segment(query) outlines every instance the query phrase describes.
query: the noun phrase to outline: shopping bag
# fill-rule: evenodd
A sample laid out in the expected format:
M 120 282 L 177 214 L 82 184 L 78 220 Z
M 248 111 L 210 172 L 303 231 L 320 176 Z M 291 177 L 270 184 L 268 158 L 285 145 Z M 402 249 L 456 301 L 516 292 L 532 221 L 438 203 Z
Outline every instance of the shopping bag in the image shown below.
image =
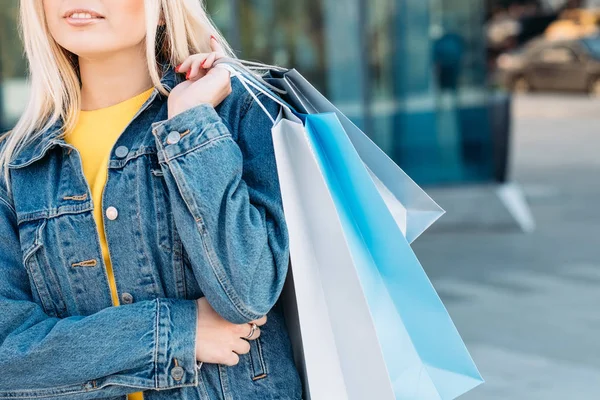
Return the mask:
M 389 210 L 336 115 L 330 114 L 301 115 L 306 125 L 274 120 L 273 136 L 285 214 L 290 233 L 291 277 L 284 290 L 286 314 L 300 370 L 304 377 L 307 398 L 318 399 L 340 398 L 359 399 L 453 399 L 480 384 L 482 379 L 442 303 Z M 243 76 L 237 76 L 252 94 Z
M 337 116 L 332 113 L 305 116 L 305 125 L 310 141 L 341 221 L 344 235 L 351 251 L 353 263 L 358 275 L 375 327 L 396 399 L 453 399 L 480 385 L 483 381 L 448 313 L 406 239 L 397 225 Z
M 265 82 L 258 81 L 249 75 L 245 76 L 263 90 L 272 94 L 276 90 L 279 97 L 291 108 L 301 113 L 308 114 L 317 114 L 323 112 L 335 112 L 342 123 L 347 134 L 355 147 L 384 200 L 394 219 L 407 239 L 411 243 L 444 214 L 444 210 L 433 200 L 382 150 L 364 133 L 319 92 L 300 74 L 294 69 L 286 69 L 271 65 L 270 76 L 267 80 L 271 87 L 264 87 Z M 240 61 L 229 58 L 223 58 L 216 61 L 216 64 L 226 63 L 239 72 L 243 72 L 240 68 Z
M 289 235 L 291 264 L 282 297 L 288 329 L 294 350 L 296 363 L 304 384 L 305 400 L 349 399 L 354 400 L 374 399 L 390 400 L 395 398 L 392 389 L 373 323 L 350 252 L 333 202 L 309 145 L 304 127 L 289 111 L 285 111 L 286 119 L 280 115 L 272 131 L 283 204 Z
M 287 93 L 283 96 L 297 111 L 308 114 L 316 114 L 328 112 L 334 112 L 338 117 L 348 137 L 361 158 L 384 200 L 386 205 L 407 239 L 411 243 L 444 214 L 444 210 L 421 189 L 399 166 L 347 117 L 313 86 L 295 69 L 284 71 L 273 70 L 271 74 L 280 77 L 268 80 L 274 85 L 284 89 Z

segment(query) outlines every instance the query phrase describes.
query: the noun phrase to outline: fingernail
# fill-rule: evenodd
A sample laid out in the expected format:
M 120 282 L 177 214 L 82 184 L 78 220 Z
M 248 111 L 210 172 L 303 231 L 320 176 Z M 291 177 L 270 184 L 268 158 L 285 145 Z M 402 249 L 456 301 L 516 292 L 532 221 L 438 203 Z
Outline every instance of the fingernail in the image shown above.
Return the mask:
M 175 68 L 175 71 L 178 72 L 179 72 L 179 68 L 180 68 L 182 64 L 178 64 Z
M 186 74 L 185 78 L 188 79 L 189 79 L 190 75 L 190 71 L 189 70 Z

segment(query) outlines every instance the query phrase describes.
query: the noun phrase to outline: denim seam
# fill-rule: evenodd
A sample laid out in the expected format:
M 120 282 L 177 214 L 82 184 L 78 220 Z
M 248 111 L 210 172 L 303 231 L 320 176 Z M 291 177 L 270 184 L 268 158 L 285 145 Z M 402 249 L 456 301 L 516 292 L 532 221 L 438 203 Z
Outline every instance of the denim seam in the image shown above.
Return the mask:
M 43 291 L 41 290 L 35 277 L 34 271 L 31 270 L 30 263 L 34 263 L 36 261 L 30 261 L 31 258 L 35 256 L 35 252 L 43 246 L 41 244 L 37 244 L 30 250 L 28 254 L 24 259 L 24 264 L 26 269 L 32 280 L 38 295 L 42 304 L 41 305 L 45 312 L 51 312 L 52 308 L 47 305 L 49 299 L 45 299 L 46 296 L 43 295 Z
M 141 157 L 153 154 L 156 154 L 157 150 L 156 146 L 140 146 L 135 152 L 132 149 L 125 159 L 109 159 L 108 169 L 121 169 L 125 167 L 129 163 Z
M 174 160 L 189 153 L 194 151 L 199 150 L 215 142 L 220 141 L 232 136 L 229 132 L 216 137 L 210 139 L 182 152 L 170 157 L 167 157 L 166 150 L 163 150 L 163 154 L 165 155 L 165 162 Z
M 202 371 L 200 371 L 198 372 L 200 391 L 201 389 L 201 399 L 204 400 L 209 400 L 210 398 L 209 393 L 208 395 L 208 390 L 206 386 L 205 380 L 202 376 Z
M 246 93 L 246 98 L 243 104 L 242 110 L 240 113 L 240 118 L 238 122 L 238 132 L 242 122 L 248 113 L 253 102 L 255 101 L 253 97 L 247 91 Z M 264 98 L 268 99 L 268 97 L 262 93 L 258 92 L 260 93 L 255 93 L 260 101 L 261 96 L 262 97 L 266 97 Z
M 19 169 L 27 166 L 43 158 L 46 153 L 55 143 L 51 141 L 42 149 L 41 149 L 38 155 L 26 161 L 19 164 L 19 163 L 16 164 L 12 161 L 7 164 L 7 167 L 13 169 Z
M 30 221 L 41 219 L 48 219 L 55 218 L 59 217 L 63 215 L 84 213 L 92 210 L 92 204 L 89 200 L 84 204 L 79 204 L 67 206 L 61 206 L 49 209 L 37 211 L 27 212 L 22 214 L 21 216 L 17 215 L 17 223 L 19 224 Z
M 214 108 L 210 106 L 216 115 L 207 115 L 202 113 L 198 116 L 193 116 L 193 113 L 204 106 L 209 106 L 206 104 L 201 104 L 188 109 L 177 115 L 165 120 L 153 122 L 151 125 L 153 135 L 158 138 L 160 130 L 163 134 L 169 131 L 174 131 L 177 129 L 166 129 L 171 125 L 180 126 L 190 122 L 195 125 L 202 125 L 203 127 L 201 134 L 204 132 L 205 128 L 203 125 L 209 126 L 221 122 L 222 120 Z M 210 109 L 206 112 L 212 113 Z M 190 115 L 181 115 L 185 113 Z M 179 121 L 174 119 L 182 119 Z
M 251 106 L 253 101 L 255 101 L 253 97 L 249 94 L 251 93 L 246 92 L 245 95 L 245 100 L 243 103 L 242 109 L 240 113 L 240 121 L 242 121 L 247 114 Z
M 146 244 L 147 242 L 141 238 L 143 235 L 143 230 L 144 224 L 142 220 L 142 215 L 139 208 L 136 207 L 135 215 L 137 218 L 139 229 L 140 235 L 132 235 L 139 249 L 140 250 L 136 252 L 138 257 L 142 259 L 142 265 L 149 265 L 151 257 L 148 256 L 148 250 Z M 143 204 L 143 202 L 140 198 L 141 193 L 143 193 L 145 188 L 139 188 L 140 180 L 135 180 L 134 184 L 137 186 L 138 190 L 134 190 L 134 195 L 139 205 Z M 152 288 L 156 294 L 160 293 L 160 289 L 153 275 L 149 274 L 148 276 L 152 283 Z
M 257 344 L 259 355 L 259 361 L 261 364 L 264 376 L 268 374 L 268 372 L 264 358 L 263 352 L 262 349 L 262 345 L 259 337 L 258 339 L 257 337 Z
M 62 291 L 60 283 L 58 282 L 58 278 L 53 271 L 48 271 L 45 278 L 45 281 L 51 280 L 50 286 L 54 287 L 55 285 L 57 291 L 56 296 L 59 298 L 55 299 L 53 298 L 51 290 L 48 291 L 51 297 L 50 301 L 54 304 L 57 313 L 59 317 L 63 315 L 67 312 L 66 299 Z M 43 261 L 48 268 L 51 269 L 50 264 L 46 252 L 42 251 L 41 256 L 43 257 Z M 44 222 L 38 229 L 37 235 L 41 235 L 41 230 L 45 227 L 46 223 L 44 219 Z M 41 245 L 41 249 L 44 249 L 45 245 L 40 241 Z M 44 266 L 40 266 L 41 269 Z
M 12 204 L 6 199 L 2 196 L 0 194 L 0 201 L 1 201 L 12 211 L 15 216 L 15 220 L 17 219 L 16 216 L 16 210 Z
M 155 388 L 159 388 L 159 380 L 158 378 L 160 373 L 158 367 L 159 369 L 158 362 L 158 353 L 160 338 L 159 324 L 160 304 L 160 299 L 158 298 L 156 299 L 155 314 L 155 327 L 154 340 L 155 344 L 154 359 L 154 369 L 155 371 L 154 376 L 155 384 Z

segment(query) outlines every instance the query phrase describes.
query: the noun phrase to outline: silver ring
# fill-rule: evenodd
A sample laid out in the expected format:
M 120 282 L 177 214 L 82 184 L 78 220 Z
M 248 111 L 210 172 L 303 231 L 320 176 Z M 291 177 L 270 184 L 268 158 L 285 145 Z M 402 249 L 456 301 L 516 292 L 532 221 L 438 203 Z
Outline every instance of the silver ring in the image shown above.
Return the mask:
M 249 339 L 251 339 L 254 334 L 256 331 L 258 327 L 257 326 L 255 323 L 252 323 L 251 326 L 251 330 L 249 334 L 244 338 Z

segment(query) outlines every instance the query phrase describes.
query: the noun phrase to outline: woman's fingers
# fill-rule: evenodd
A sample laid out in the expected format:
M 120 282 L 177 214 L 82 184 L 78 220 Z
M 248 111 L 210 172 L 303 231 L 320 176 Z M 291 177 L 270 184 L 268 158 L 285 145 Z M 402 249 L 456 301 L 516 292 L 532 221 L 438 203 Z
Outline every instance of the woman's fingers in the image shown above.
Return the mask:
M 232 352 L 229 354 L 228 354 L 224 357 L 223 364 L 229 366 L 234 366 L 238 364 L 239 362 L 239 357 L 236 353 Z
M 176 65 L 175 71 L 181 73 L 186 73 L 190 67 L 194 60 L 194 56 L 189 56 L 191 57 L 186 58 L 182 63 L 177 66 Z
M 210 53 L 208 57 L 206 59 L 202 64 L 202 68 L 206 69 L 210 69 L 213 65 L 214 62 L 217 58 L 217 53 L 213 52 L 214 53 Z
M 206 74 L 205 71 L 211 69 L 215 61 L 218 59 L 226 56 L 224 49 L 219 43 L 214 36 L 211 36 L 210 45 L 212 51 L 209 53 L 201 53 L 190 55 L 186 60 L 176 67 L 176 72 L 186 74 L 186 79 L 194 81 L 200 79 Z
M 188 73 L 187 72 L 186 79 L 193 81 L 194 81 L 200 78 L 205 75 L 201 72 L 201 64 L 205 61 L 197 57 L 192 63 Z
M 241 338 L 249 340 L 254 340 L 260 337 L 261 331 L 260 333 L 260 328 L 257 327 L 253 332 L 251 337 L 250 334 L 252 331 L 252 324 L 251 323 L 247 324 L 237 325 L 235 332 L 238 337 Z
M 265 316 L 257 320 L 251 322 L 251 323 L 255 323 L 258 326 L 262 326 L 266 324 L 267 320 L 267 316 Z
M 177 68 L 177 72 L 186 74 L 186 79 L 193 81 L 197 80 L 201 78 L 206 75 L 206 71 L 212 68 L 214 63 L 217 59 L 224 57 L 224 55 L 213 52 L 214 53 L 203 53 L 191 56 L 183 63 Z
M 176 67 L 176 72 L 181 73 L 186 73 L 190 70 L 194 63 L 195 64 L 199 62 L 201 65 L 211 53 L 199 53 L 191 55 L 189 57 L 185 59 L 183 63 L 182 63 Z
M 251 337 L 245 339 L 250 340 L 255 340 L 259 338 L 261 334 L 261 332 L 260 328 L 258 328 L 254 330 L 254 332 Z
M 250 343 L 246 340 L 241 339 L 237 339 L 232 346 L 232 351 L 240 355 L 246 354 L 250 352 Z
M 211 36 L 210 45 L 211 48 L 213 52 L 220 53 L 225 53 L 224 49 L 214 36 Z

